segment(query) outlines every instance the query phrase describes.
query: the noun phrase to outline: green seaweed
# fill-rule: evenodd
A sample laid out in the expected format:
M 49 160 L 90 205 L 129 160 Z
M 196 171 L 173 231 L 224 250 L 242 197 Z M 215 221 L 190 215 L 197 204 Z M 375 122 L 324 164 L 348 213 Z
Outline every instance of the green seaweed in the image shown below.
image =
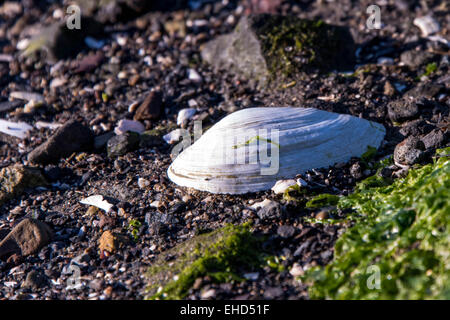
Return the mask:
M 264 141 L 268 143 L 272 144 L 280 148 L 280 146 L 278 143 L 274 142 L 270 139 L 262 138 L 260 136 L 257 136 L 253 137 L 242 144 L 232 146 L 232 149 L 235 149 L 249 145 L 253 142 Z
M 336 205 L 339 201 L 339 196 L 325 193 L 314 197 L 306 203 L 306 208 L 321 208 L 327 206 L 332 206 Z
M 147 275 L 150 281 L 150 285 L 148 289 L 150 299 L 181 299 L 185 297 L 197 278 L 209 276 L 213 282 L 219 283 L 244 280 L 240 275 L 242 270 L 250 270 L 263 265 L 264 259 L 260 247 L 261 241 L 251 234 L 249 224 L 238 226 L 229 225 L 210 233 L 200 235 L 170 250 L 161 256 L 148 271 Z M 154 292 L 159 287 L 158 292 Z
M 371 187 L 372 181 L 359 188 L 352 194 L 339 200 L 338 207 L 342 209 L 350 208 L 356 211 L 358 216 L 353 227 L 347 230 L 336 243 L 334 260 L 325 267 L 314 267 L 305 274 L 303 280 L 312 284 L 309 289 L 310 297 L 318 299 L 450 299 L 450 172 L 449 148 L 443 150 L 439 150 L 435 161 L 420 168 L 410 170 L 408 176 L 392 183 Z

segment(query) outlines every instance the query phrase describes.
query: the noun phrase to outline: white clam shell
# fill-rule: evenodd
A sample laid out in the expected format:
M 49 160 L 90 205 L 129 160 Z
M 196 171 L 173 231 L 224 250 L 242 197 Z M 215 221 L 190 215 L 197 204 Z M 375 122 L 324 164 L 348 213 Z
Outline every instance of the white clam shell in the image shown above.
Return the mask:
M 239 194 L 270 189 L 279 180 L 293 177 L 313 168 L 328 167 L 336 163 L 347 162 L 352 157 L 358 157 L 367 151 L 368 146 L 379 148 L 385 134 L 385 128 L 380 124 L 348 115 L 333 113 L 311 108 L 282 107 L 278 108 L 266 107 L 268 108 L 249 108 L 232 113 L 213 126 L 192 145 L 179 154 L 168 170 L 168 177 L 178 185 L 215 193 Z

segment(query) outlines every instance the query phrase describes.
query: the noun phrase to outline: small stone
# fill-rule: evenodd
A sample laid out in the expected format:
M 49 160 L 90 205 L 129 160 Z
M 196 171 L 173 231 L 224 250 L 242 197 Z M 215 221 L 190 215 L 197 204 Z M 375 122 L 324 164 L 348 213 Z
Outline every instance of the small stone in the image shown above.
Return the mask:
M 49 226 L 43 222 L 37 220 L 28 218 L 23 220 L 13 228 L 13 229 L 0 243 L 0 257 L 1 257 L 7 254 L 17 253 L 24 257 L 35 253 L 49 243 L 52 236 L 52 232 Z
M 138 184 L 139 188 L 143 189 L 148 187 L 150 185 L 150 181 L 147 181 L 149 180 L 143 178 L 139 178 L 138 180 Z
M 295 262 L 289 272 L 293 277 L 298 277 L 304 275 L 304 271 L 300 264 L 296 263 Z
M 22 285 L 22 287 L 26 288 L 30 288 L 34 290 L 36 290 L 46 286 L 48 283 L 48 279 L 46 275 L 42 272 L 40 271 L 34 270 L 28 273 L 25 281 Z
M 73 120 L 68 122 L 61 127 L 57 129 L 55 133 L 45 142 L 28 154 L 28 161 L 35 163 L 44 164 L 57 163 L 61 159 L 69 156 L 75 152 L 87 151 L 93 146 L 94 136 L 90 129 L 79 122 Z
M 386 81 L 384 87 L 384 94 L 388 96 L 392 96 L 396 94 L 396 90 L 394 86 L 388 81 Z
M 258 217 L 263 220 L 266 219 L 271 219 L 275 218 L 280 217 L 282 213 L 281 206 L 278 202 L 272 200 L 266 199 L 264 201 L 257 203 L 256 203 L 251 207 L 258 210 L 257 213 Z
M 154 120 L 158 119 L 163 111 L 163 102 L 162 98 L 163 98 L 161 91 L 151 91 L 147 96 L 142 104 L 138 108 L 134 117 L 134 120 L 140 121 L 149 120 Z
M 10 98 L 13 98 L 28 101 L 33 101 L 36 103 L 42 103 L 44 102 L 44 98 L 41 94 L 29 92 L 17 91 L 15 91 L 10 93 Z
M 431 53 L 426 51 L 409 50 L 404 52 L 403 52 L 400 57 L 402 63 L 414 69 L 418 68 L 423 65 L 430 62 L 432 60 L 433 56 Z
M 296 230 L 296 228 L 292 226 L 284 225 L 277 227 L 277 233 L 280 237 L 285 238 L 290 238 L 295 234 Z
M 329 213 L 326 211 L 320 211 L 320 212 L 316 214 L 315 218 L 319 220 L 323 220 L 328 218 L 329 217 Z
M 431 148 L 435 149 L 443 146 L 445 142 L 446 138 L 446 137 L 443 131 L 438 129 L 435 129 L 426 135 L 421 139 L 424 144 L 426 149 L 430 149 Z
M 210 289 L 201 293 L 201 299 L 210 299 L 215 297 L 216 295 L 216 290 L 214 289 Z
M 401 122 L 407 120 L 412 119 L 419 113 L 419 109 L 417 104 L 413 101 L 409 99 L 402 99 L 398 100 L 388 103 L 388 114 L 391 121 L 396 122 Z
M 288 188 L 292 186 L 297 185 L 297 183 L 295 180 L 291 179 L 287 180 L 278 180 L 272 188 L 271 190 L 276 194 L 283 194 Z
M 121 135 L 117 135 L 108 140 L 107 147 L 108 157 L 116 157 L 124 155 L 129 152 L 136 150 L 139 146 L 140 138 L 138 133 L 132 132 L 127 132 Z
M 394 154 L 394 163 L 401 165 L 411 165 L 417 163 L 422 160 L 424 154 L 425 146 L 423 142 L 416 137 L 410 136 L 404 140 L 395 147 Z
M 284 293 L 281 287 L 272 287 L 267 289 L 266 289 L 264 293 L 264 298 L 272 300 L 273 299 L 282 297 Z
M 0 205 L 9 200 L 23 193 L 26 188 L 32 188 L 46 184 L 45 178 L 44 178 L 39 169 L 29 167 L 17 164 L 4 168 L 0 170 Z
M 351 174 L 353 178 L 357 179 L 357 180 L 362 178 L 363 176 L 362 168 L 360 163 L 358 162 L 357 162 L 353 164 L 350 169 L 350 174 Z
M 104 232 L 103 233 L 99 240 L 99 249 L 102 254 L 105 251 L 109 253 L 113 253 L 122 245 L 123 241 L 123 240 L 121 236 L 108 230 Z

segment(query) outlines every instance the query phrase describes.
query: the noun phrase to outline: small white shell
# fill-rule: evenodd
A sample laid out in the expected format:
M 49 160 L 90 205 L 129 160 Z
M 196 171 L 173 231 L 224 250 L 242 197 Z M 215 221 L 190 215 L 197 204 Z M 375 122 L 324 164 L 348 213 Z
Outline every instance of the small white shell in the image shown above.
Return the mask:
M 432 17 L 432 16 L 428 15 L 427 16 L 419 17 L 415 18 L 413 22 L 421 31 L 423 36 L 426 37 L 439 31 L 440 29 L 439 23 Z
M 144 132 L 145 131 L 145 127 L 141 122 L 132 120 L 125 119 L 121 119 L 118 123 L 114 130 L 114 131 L 116 135 L 120 135 L 125 133 L 128 131 L 135 132 L 140 134 Z
M 0 119 L 0 132 L 23 139 L 26 137 L 29 130 L 33 129 L 33 127 L 24 122 L 19 122 L 17 123 L 5 120 Z
M 297 184 L 296 180 L 290 179 L 286 180 L 278 180 L 275 184 L 271 189 L 275 194 L 281 194 L 285 192 L 288 188 Z
M 180 110 L 177 117 L 177 125 L 182 125 L 185 123 L 196 114 L 197 110 L 194 108 L 186 108 L 181 110 Z
M 378 148 L 384 137 L 385 131 L 383 125 L 348 115 L 338 114 L 310 108 L 282 107 L 284 108 L 249 108 L 232 113 L 220 121 L 211 128 L 192 145 L 179 154 L 168 170 L 168 177 L 178 185 L 216 193 L 239 194 L 270 189 L 277 180 L 291 178 L 310 169 L 326 167 L 341 162 L 347 162 L 352 157 L 360 157 L 370 146 Z

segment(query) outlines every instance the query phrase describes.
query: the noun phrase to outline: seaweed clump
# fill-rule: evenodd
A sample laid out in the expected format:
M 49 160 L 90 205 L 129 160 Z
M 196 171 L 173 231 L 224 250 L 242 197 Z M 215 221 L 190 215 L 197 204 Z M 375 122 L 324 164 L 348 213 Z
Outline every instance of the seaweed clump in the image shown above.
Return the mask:
M 438 151 L 435 162 L 410 171 L 407 177 L 396 180 L 393 184 L 369 188 L 360 187 L 352 194 L 339 200 L 338 206 L 342 208 L 351 208 L 359 214 L 353 227 L 347 230 L 335 245 L 335 256 L 333 262 L 324 268 L 318 267 L 310 269 L 303 279 L 311 284 L 309 291 L 311 298 L 328 299 L 450 299 L 450 201 L 450 169 L 449 148 Z
M 147 273 L 150 284 L 148 288 L 148 299 L 182 299 L 187 296 L 196 279 L 202 277 L 209 276 L 213 282 L 219 283 L 244 280 L 238 275 L 242 272 L 256 268 L 264 262 L 260 247 L 260 240 L 251 234 L 248 223 L 240 226 L 227 225 L 227 226 L 209 233 L 199 235 L 161 254 Z

